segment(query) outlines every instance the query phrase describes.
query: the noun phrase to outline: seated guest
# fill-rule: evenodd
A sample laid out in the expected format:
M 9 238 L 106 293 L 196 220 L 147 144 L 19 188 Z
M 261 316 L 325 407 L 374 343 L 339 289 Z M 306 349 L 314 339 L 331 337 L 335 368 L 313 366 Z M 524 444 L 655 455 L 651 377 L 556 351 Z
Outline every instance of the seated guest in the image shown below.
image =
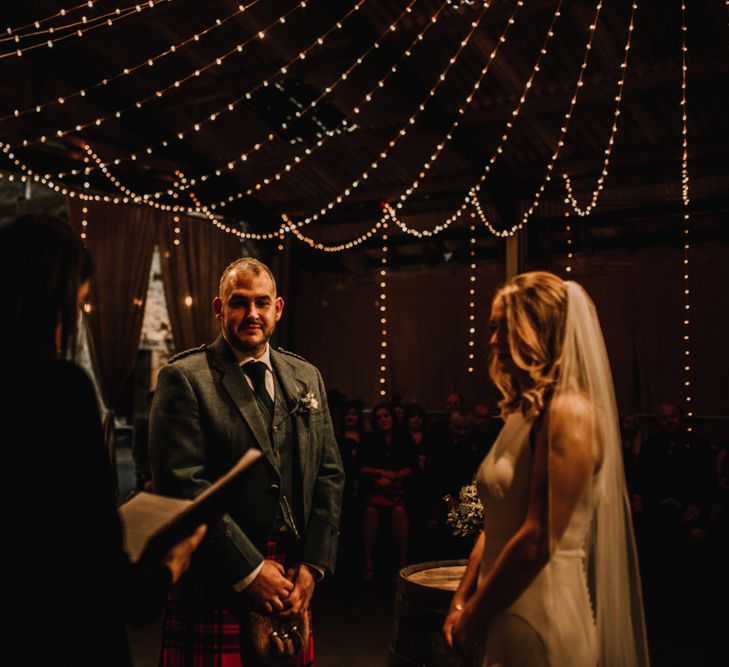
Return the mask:
M 389 404 L 382 403 L 375 406 L 372 413 L 373 423 L 372 433 L 360 447 L 358 461 L 361 499 L 363 510 L 364 581 L 374 580 L 374 552 L 375 542 L 383 519 L 389 518 L 398 553 L 400 567 L 404 567 L 407 561 L 407 550 L 409 531 L 409 523 L 406 508 L 406 491 L 405 480 L 413 475 L 417 465 L 417 459 L 412 446 L 396 431 L 393 410 Z
M 424 559 L 427 548 L 426 528 L 427 516 L 427 484 L 425 473 L 429 448 L 429 440 L 426 432 L 427 414 L 420 404 L 413 403 L 407 406 L 405 414 L 405 421 L 407 425 L 407 436 L 411 443 L 416 455 L 418 464 L 415 473 L 409 481 L 408 488 L 408 512 L 411 529 L 411 551 L 416 560 Z
M 357 452 L 363 433 L 362 401 L 357 399 L 346 402 L 342 411 L 339 421 L 337 440 L 346 474 L 349 474 L 356 460 Z
M 423 408 L 418 403 L 413 403 L 408 405 L 405 411 L 405 420 L 408 435 L 417 453 L 418 461 L 418 469 L 422 472 L 425 468 L 425 464 L 428 448 L 428 438 L 426 434 L 427 414 Z
M 141 562 L 133 566 L 124 551 L 122 530 L 115 504 L 116 489 L 104 442 L 94 389 L 84 371 L 65 359 L 72 347 L 81 305 L 88 294 L 91 266 L 88 254 L 66 224 L 46 215 L 23 216 L 0 226 L 0 307 L 6 318 L 0 333 L 5 353 L 1 366 L 4 389 L 2 416 L 4 432 L 21 434 L 11 447 L 4 448 L 5 466 L 22 485 L 11 493 L 6 483 L 3 499 L 5 529 L 14 547 L 5 550 L 5 562 L 12 579 L 5 588 L 5 601 L 9 612 L 7 634 L 26 657 L 22 663 L 43 664 L 131 666 L 131 660 L 125 634 L 125 623 L 151 623 L 161 611 L 170 586 L 188 568 L 190 556 L 204 535 L 204 527 L 169 551 L 163 562 Z
M 446 398 L 446 407 L 449 414 L 451 414 L 456 411 L 459 411 L 463 409 L 463 399 L 460 393 L 454 391 L 448 394 Z
M 450 418 L 453 413 L 459 411 L 465 411 L 463 404 L 463 399 L 460 393 L 453 391 L 446 395 L 444 415 L 431 415 L 431 421 L 428 432 L 430 442 L 435 445 L 438 443 L 450 440 L 451 431 Z

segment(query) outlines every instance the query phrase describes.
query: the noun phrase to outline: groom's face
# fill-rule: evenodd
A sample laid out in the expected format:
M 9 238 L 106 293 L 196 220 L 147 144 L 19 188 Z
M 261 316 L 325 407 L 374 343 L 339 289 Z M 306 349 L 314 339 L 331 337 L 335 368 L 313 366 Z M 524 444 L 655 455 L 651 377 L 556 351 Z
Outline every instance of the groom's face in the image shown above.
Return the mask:
M 283 300 L 276 295 L 274 284 L 268 274 L 263 271 L 257 275 L 244 271 L 233 271 L 228 277 L 221 295 L 214 300 L 213 305 L 215 313 L 221 324 L 221 328 L 226 339 L 231 346 L 243 353 L 257 358 L 264 352 L 267 343 L 274 331 L 283 309 Z

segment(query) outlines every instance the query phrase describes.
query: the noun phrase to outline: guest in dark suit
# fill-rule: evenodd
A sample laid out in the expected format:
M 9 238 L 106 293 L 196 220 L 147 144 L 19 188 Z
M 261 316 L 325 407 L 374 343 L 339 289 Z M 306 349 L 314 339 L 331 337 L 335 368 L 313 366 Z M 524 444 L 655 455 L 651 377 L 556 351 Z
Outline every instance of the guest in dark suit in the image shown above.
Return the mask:
M 270 347 L 269 340 L 283 312 L 283 302 L 269 268 L 253 258 L 242 258 L 228 266 L 221 277 L 219 294 L 212 302 L 222 332 L 214 343 L 176 355 L 160 373 L 152 408 L 150 432 L 150 459 L 155 487 L 162 494 L 192 498 L 206 489 L 250 448 L 262 449 L 264 458 L 228 515 L 211 525 L 199 558 L 174 594 L 167 611 L 162 660 L 164 665 L 198 664 L 197 660 L 226 660 L 225 665 L 255 664 L 250 654 L 248 621 L 251 608 L 284 618 L 307 613 L 316 581 L 334 569 L 344 475 L 328 409 L 324 384 L 317 369 L 297 355 Z M 313 661 L 312 642 L 302 651 L 298 665 Z
M 72 345 L 79 309 L 89 290 L 90 261 L 80 242 L 62 221 L 46 216 L 23 216 L 0 226 L 0 306 L 5 318 L 0 337 L 5 352 L 0 367 L 4 395 L 2 409 L 4 470 L 15 479 L 12 493 L 8 484 L 3 486 L 3 524 L 6 532 L 5 571 L 4 601 L 6 610 L 5 633 L 19 652 L 21 664 L 98 665 L 131 667 L 131 660 L 125 634 L 125 623 L 146 624 L 158 617 L 171 584 L 188 567 L 190 554 L 202 538 L 204 529 L 172 550 L 163 563 L 145 561 L 133 566 L 123 550 L 122 528 L 115 507 L 116 491 L 104 443 L 94 390 L 85 372 L 64 358 Z

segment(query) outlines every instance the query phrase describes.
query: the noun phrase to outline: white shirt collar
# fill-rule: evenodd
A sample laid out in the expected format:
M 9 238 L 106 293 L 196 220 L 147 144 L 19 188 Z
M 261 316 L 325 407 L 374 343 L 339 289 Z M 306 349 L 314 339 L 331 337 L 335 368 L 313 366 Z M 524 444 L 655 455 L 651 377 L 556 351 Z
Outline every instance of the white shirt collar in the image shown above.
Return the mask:
M 273 372 L 270 357 L 270 347 L 268 342 L 263 353 L 258 359 L 251 356 L 244 356 L 233 347 L 233 350 L 240 366 L 242 366 L 252 361 L 259 361 L 264 363 L 269 371 Z

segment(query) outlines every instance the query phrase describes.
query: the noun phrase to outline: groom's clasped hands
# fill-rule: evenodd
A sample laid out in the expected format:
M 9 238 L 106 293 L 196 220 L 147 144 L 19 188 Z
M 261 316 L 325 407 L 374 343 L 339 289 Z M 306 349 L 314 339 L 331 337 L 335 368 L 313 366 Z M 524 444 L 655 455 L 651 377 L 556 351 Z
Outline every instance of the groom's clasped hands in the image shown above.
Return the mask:
M 261 570 L 246 590 L 249 595 L 266 613 L 275 613 L 283 617 L 291 616 L 305 612 L 308 608 L 314 591 L 315 581 L 311 572 L 305 564 L 299 564 L 284 571 L 283 565 L 273 560 L 265 559 Z

